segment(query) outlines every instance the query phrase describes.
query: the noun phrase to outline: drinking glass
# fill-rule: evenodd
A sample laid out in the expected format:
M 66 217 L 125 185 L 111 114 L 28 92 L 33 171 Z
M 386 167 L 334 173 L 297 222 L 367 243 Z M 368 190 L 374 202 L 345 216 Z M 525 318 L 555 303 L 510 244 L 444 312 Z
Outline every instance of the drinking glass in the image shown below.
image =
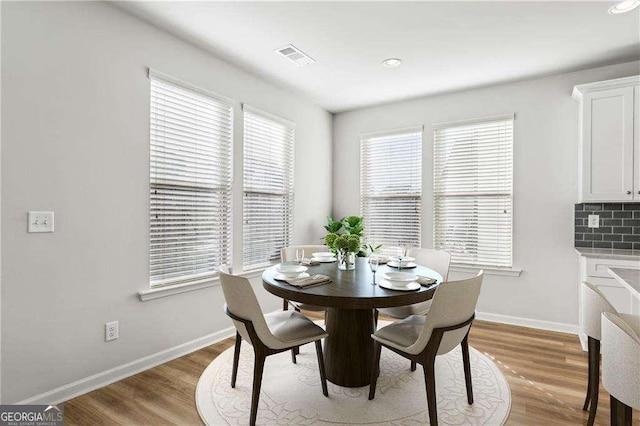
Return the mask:
M 406 253 L 406 248 L 401 246 L 399 246 L 397 250 L 398 266 L 398 271 L 402 270 L 401 269 L 402 263 L 402 259 L 405 257 Z
M 301 264 L 304 258 L 304 250 L 302 249 L 296 249 L 296 262 Z
M 379 263 L 379 259 L 376 257 L 370 257 L 369 261 L 369 265 L 373 274 L 373 280 L 372 285 L 376 285 L 375 278 Z

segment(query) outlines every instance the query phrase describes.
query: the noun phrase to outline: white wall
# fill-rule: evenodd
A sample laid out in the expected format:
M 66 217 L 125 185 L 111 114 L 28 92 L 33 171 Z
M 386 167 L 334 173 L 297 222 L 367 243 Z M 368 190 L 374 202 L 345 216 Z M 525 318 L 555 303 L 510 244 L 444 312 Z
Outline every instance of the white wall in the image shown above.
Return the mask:
M 223 298 L 219 286 L 141 303 L 135 294 L 148 287 L 149 89 L 148 66 L 236 100 L 236 143 L 241 141 L 240 102 L 245 102 L 296 122 L 296 217 L 294 242 L 316 242 L 331 206 L 331 145 L 332 117 L 330 113 L 130 16 L 103 2 L 56 2 L 50 3 L 2 2 L 2 157 L 1 170 L 2 318 L 2 403 L 17 402 L 99 372 L 210 334 L 231 326 L 222 311 Z M 26 234 L 27 210 L 55 210 L 54 234 Z M 120 340 L 104 343 L 104 322 L 120 320 Z M 280 301 L 266 294 L 256 281 L 266 311 L 280 307 Z M 241 175 L 236 168 L 236 185 Z
M 571 97 L 572 87 L 577 84 L 640 74 L 639 62 L 624 64 L 451 94 L 424 98 L 338 114 L 334 118 L 334 164 L 333 210 L 337 217 L 359 213 L 359 137 L 360 133 L 420 125 L 424 125 L 423 174 L 423 247 L 431 247 L 433 240 L 432 183 L 433 124 L 491 116 L 513 112 L 517 115 L 514 124 L 514 266 L 523 269 L 521 277 L 486 276 L 478 308 L 479 312 L 525 318 L 543 326 L 571 329 L 557 324 L 545 324 L 538 321 L 577 325 L 577 257 L 573 249 L 573 213 L 577 195 L 578 127 L 578 107 Z M 464 275 L 457 273 L 451 277 L 457 280 Z

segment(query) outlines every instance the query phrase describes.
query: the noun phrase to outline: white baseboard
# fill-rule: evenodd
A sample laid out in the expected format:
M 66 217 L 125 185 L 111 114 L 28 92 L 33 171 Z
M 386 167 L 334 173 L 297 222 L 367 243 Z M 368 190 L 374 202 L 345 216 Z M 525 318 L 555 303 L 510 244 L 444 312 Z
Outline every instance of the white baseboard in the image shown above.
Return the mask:
M 478 312 L 476 314 L 477 319 L 485 321 L 519 326 L 545 330 L 573 334 L 578 334 L 578 325 L 541 320 L 497 314 Z
M 235 335 L 235 328 L 230 327 L 220 331 L 182 344 L 93 375 L 62 386 L 47 392 L 31 397 L 16 403 L 17 404 L 57 404 L 105 386 L 175 359 Z

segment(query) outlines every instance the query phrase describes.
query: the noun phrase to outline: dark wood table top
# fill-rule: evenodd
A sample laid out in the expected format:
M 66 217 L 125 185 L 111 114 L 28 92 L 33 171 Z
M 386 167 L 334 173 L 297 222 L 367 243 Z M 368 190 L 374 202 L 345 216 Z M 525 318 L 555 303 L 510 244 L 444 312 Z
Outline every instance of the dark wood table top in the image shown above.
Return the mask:
M 368 258 L 356 258 L 356 270 L 345 271 L 339 270 L 336 262 L 310 266 L 307 271 L 310 275 L 319 274 L 327 275 L 333 279 L 332 283 L 304 289 L 300 289 L 275 279 L 276 269 L 272 267 L 265 270 L 262 276 L 264 288 L 269 292 L 285 299 L 318 306 L 348 309 L 367 309 L 408 305 L 428 300 L 432 298 L 437 286 L 425 287 L 412 291 L 402 291 L 388 290 L 377 285 L 372 285 L 372 273 L 368 264 Z M 405 269 L 401 271 L 436 279 L 439 284 L 444 278 L 434 270 L 421 266 L 415 268 Z M 384 272 L 398 270 L 385 265 L 380 265 L 376 274 L 376 282 L 380 281 Z

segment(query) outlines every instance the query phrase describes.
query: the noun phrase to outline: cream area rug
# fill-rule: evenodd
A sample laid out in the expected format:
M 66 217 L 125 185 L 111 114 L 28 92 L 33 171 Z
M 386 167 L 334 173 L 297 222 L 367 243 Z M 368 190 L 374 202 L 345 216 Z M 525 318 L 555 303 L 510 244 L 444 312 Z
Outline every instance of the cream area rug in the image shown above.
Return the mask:
M 289 351 L 266 358 L 257 418 L 257 425 L 406 425 L 429 424 L 423 373 L 420 364 L 415 372 L 411 372 L 409 361 L 383 347 L 375 400 L 368 401 L 369 386 L 357 388 L 344 388 L 328 382 L 329 397 L 323 397 L 314 345 L 310 343 L 300 348 L 296 364 L 292 364 Z M 461 352 L 459 348 L 435 359 L 438 418 L 440 424 L 457 425 L 501 425 L 506 421 L 511 405 L 510 389 L 503 374 L 490 358 L 470 347 L 474 405 L 467 404 Z M 235 390 L 230 385 L 233 356 L 233 346 L 221 354 L 204 370 L 196 389 L 197 410 L 206 425 L 247 425 L 249 420 L 253 367 L 253 348 L 243 341 Z

